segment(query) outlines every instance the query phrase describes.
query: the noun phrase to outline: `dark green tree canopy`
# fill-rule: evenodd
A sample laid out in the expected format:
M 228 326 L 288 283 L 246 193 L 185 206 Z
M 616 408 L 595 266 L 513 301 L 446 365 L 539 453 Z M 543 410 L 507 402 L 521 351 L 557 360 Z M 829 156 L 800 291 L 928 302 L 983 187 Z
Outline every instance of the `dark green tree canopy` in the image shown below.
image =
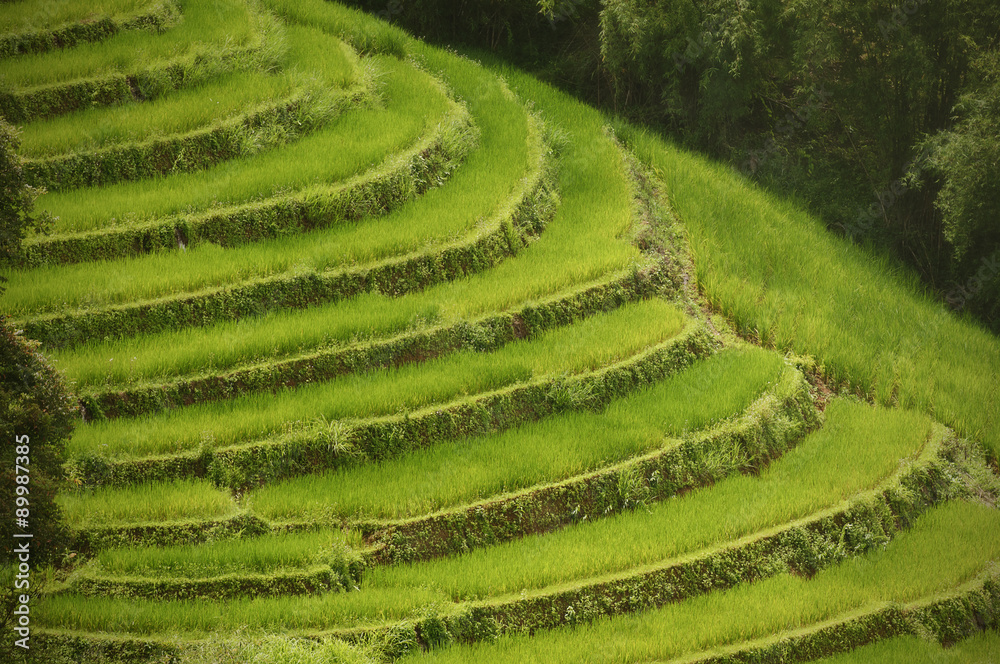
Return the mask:
M 33 187 L 27 181 L 21 159 L 17 153 L 19 142 L 17 129 L 0 116 L 0 246 L 0 268 L 5 268 L 15 264 L 20 254 L 21 244 L 28 230 L 44 230 L 47 224 L 47 216 L 32 216 L 35 200 L 44 191 Z

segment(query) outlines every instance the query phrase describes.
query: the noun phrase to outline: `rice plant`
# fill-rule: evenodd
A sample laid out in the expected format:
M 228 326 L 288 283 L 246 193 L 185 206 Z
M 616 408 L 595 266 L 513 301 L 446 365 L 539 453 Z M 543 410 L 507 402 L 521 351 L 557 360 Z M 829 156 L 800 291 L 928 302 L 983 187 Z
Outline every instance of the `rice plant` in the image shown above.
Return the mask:
M 381 294 L 367 293 L 327 306 L 292 312 L 274 312 L 260 318 L 240 320 L 208 327 L 186 328 L 166 333 L 98 342 L 52 353 L 53 361 L 81 388 L 95 385 L 136 383 L 209 370 L 223 370 L 233 366 L 268 362 L 297 354 L 334 346 L 365 342 L 374 338 L 390 336 L 440 322 L 439 306 L 425 297 L 391 298 Z
M 964 435 L 983 441 L 995 457 L 1000 451 L 1000 341 L 978 326 L 957 317 L 925 293 L 914 274 L 891 263 L 889 258 L 835 237 L 815 218 L 793 204 L 759 191 L 726 168 L 681 151 L 647 132 L 622 128 L 640 157 L 658 169 L 677 212 L 690 233 L 698 279 L 712 303 L 732 318 L 742 333 L 759 338 L 762 343 L 814 356 L 823 363 L 830 378 L 864 392 L 881 403 L 923 409 Z
M 0 75 L 0 89 L 15 89 L 54 84 L 115 73 L 129 74 L 135 72 L 138 63 L 139 67 L 200 56 L 218 59 L 220 50 L 258 47 L 262 30 L 270 27 L 270 19 L 245 0 L 192 0 L 184 3 L 182 21 L 176 26 L 159 34 L 137 31 L 123 32 L 101 42 L 80 44 L 71 49 L 57 50 L 5 59 Z M 280 40 L 267 46 L 280 52 Z M 23 2 L 27 6 L 37 3 Z
M 818 512 L 873 487 L 900 469 L 901 460 L 913 458 L 922 449 L 930 431 L 930 420 L 915 412 L 874 410 L 863 404 L 832 402 L 826 425 L 769 466 L 759 477 L 737 475 L 679 497 L 638 510 L 562 530 L 473 551 L 461 556 L 413 564 L 373 569 L 366 578 L 366 588 L 396 587 L 402 595 L 414 587 L 429 587 L 441 590 L 453 601 L 484 598 L 621 572 L 713 547 Z
M 154 0 L 68 0 L 46 3 L 42 6 L 32 0 L 20 0 L 6 3 L 4 10 L 0 17 L 0 35 L 7 33 L 21 33 L 31 31 L 48 30 L 70 24 L 92 19 L 96 16 L 116 18 L 128 18 L 151 8 L 156 4 Z
M 419 250 L 426 250 L 470 234 L 481 221 L 497 214 L 527 171 L 530 151 L 527 118 L 521 106 L 513 99 L 499 99 L 488 115 L 476 117 L 484 135 L 481 146 L 451 178 L 447 187 L 431 189 L 414 202 L 384 217 L 340 224 L 326 230 L 227 249 L 205 244 L 182 251 L 104 263 L 67 266 L 31 271 L 27 290 L 12 289 L 7 300 L 12 310 L 43 307 L 45 301 L 63 306 L 92 302 L 126 302 L 299 270 L 325 270 L 365 264 Z M 420 105 L 437 113 L 439 109 L 425 99 Z M 356 132 L 357 125 L 348 125 L 344 131 Z M 66 282 L 79 284 L 78 288 L 66 288 Z M 365 150 L 375 150 L 378 144 L 368 144 Z M 52 300 L 57 290 L 62 300 Z M 258 179 L 268 174 L 255 174 Z
M 203 329 L 188 329 L 129 340 L 114 340 L 56 353 L 62 367 L 81 385 L 125 382 L 187 373 L 206 365 L 221 368 L 338 341 L 344 342 L 373 330 L 398 331 L 401 327 L 380 327 L 393 306 L 407 312 L 432 311 L 442 324 L 513 307 L 522 303 L 602 278 L 635 262 L 639 256 L 626 231 L 634 221 L 628 207 L 630 194 L 615 146 L 605 138 L 593 144 L 568 147 L 562 171 L 561 205 L 544 233 L 519 254 L 488 271 L 397 298 L 367 295 L 303 312 L 282 312 L 257 322 L 226 323 Z M 476 165 L 479 150 L 452 178 L 459 178 Z M 588 182 L 605 183 L 606 190 L 597 194 L 584 185 Z M 434 195 L 446 197 L 456 182 L 451 182 Z M 467 88 L 454 79 L 449 83 L 461 93 Z M 599 158 L 580 159 L 588 151 Z M 413 313 L 402 316 L 408 321 Z
M 880 484 L 921 451 L 930 431 L 930 420 L 917 413 L 876 409 L 849 401 L 835 401 L 830 405 L 827 424 L 773 464 L 759 477 L 737 476 L 650 507 L 557 531 L 472 551 L 461 556 L 405 565 L 372 568 L 366 573 L 363 591 L 340 599 L 337 613 L 365 620 L 365 607 L 373 606 L 364 593 L 376 593 L 383 598 L 378 613 L 367 616 L 371 621 L 380 615 L 403 615 L 412 608 L 414 597 L 426 597 L 429 590 L 439 602 L 458 602 L 514 594 L 624 572 L 709 549 L 826 509 Z M 664 406 L 655 389 L 639 397 L 646 409 Z M 239 557 L 242 544 L 234 542 L 226 551 Z M 253 511 L 261 502 L 252 497 L 249 503 Z M 828 473 L 832 464 L 837 464 L 839 473 Z M 614 405 L 623 410 L 628 404 L 620 401 Z
M 318 0 L 263 0 L 265 6 L 290 22 L 317 27 L 345 39 L 360 52 L 368 54 L 375 53 L 403 57 L 419 46 L 405 31 L 384 21 L 378 20 L 360 10 Z
M 404 657 L 400 662 L 461 662 L 469 664 L 536 661 L 550 663 L 590 661 L 641 662 L 667 659 L 804 627 L 852 612 L 883 607 L 886 602 L 910 602 L 955 587 L 973 578 L 1000 554 L 1000 517 L 995 509 L 953 501 L 920 518 L 914 526 L 885 547 L 821 571 L 810 580 L 788 574 L 736 587 L 728 591 L 704 595 L 659 609 L 535 635 L 502 637 L 497 643 L 446 648 Z
M 99 488 L 64 492 L 59 494 L 57 501 L 64 513 L 67 522 L 74 528 L 196 519 L 208 519 L 235 514 L 239 510 L 230 494 L 199 480 L 179 480 L 174 482 L 139 485 L 125 489 Z
M 183 664 L 243 664 L 247 662 L 274 664 L 378 664 L 383 661 L 380 650 L 367 644 L 349 644 L 338 639 L 332 639 L 317 641 L 313 639 L 291 637 L 283 635 L 264 635 L 237 633 L 233 634 L 218 634 L 197 643 L 186 644 L 179 662 Z
M 279 72 L 243 71 L 230 72 L 206 82 L 151 101 L 108 107 L 96 107 L 27 124 L 21 134 L 21 155 L 31 159 L 99 149 L 118 143 L 144 141 L 199 129 L 274 103 L 311 88 L 328 95 L 355 82 L 359 75 L 359 63 L 351 50 L 344 44 L 320 33 L 290 26 L 286 31 L 288 50 Z
M 495 642 L 418 653 L 402 661 L 506 662 L 511 661 L 580 662 L 597 653 L 626 662 L 642 662 L 658 658 L 669 658 L 725 644 L 752 639 L 893 601 L 907 602 L 956 587 L 976 575 L 1000 555 L 1000 517 L 995 510 L 955 500 L 931 511 L 886 546 L 819 572 L 811 579 L 785 574 L 645 612 L 529 636 L 506 636 Z M 449 604 L 447 595 L 423 585 L 401 594 L 397 588 L 366 588 L 360 592 L 309 597 L 244 599 L 223 602 L 123 600 L 54 595 L 38 603 L 36 616 L 41 626 L 87 631 L 109 631 L 138 635 L 182 632 L 188 639 L 223 629 L 312 631 L 395 620 Z
M 1000 651 L 1000 633 L 994 630 L 986 629 L 985 631 L 963 638 L 945 648 L 940 643 L 917 636 L 903 636 L 885 640 L 855 649 L 848 653 L 816 660 L 817 664 L 892 664 L 900 662 L 911 664 L 988 664 Z
M 340 531 L 317 531 L 301 533 L 268 535 L 250 540 L 223 540 L 204 544 L 150 548 L 144 547 L 132 547 L 104 550 L 94 557 L 91 568 L 102 576 L 131 576 L 182 577 L 195 578 L 228 574 L 266 574 L 283 569 L 299 568 L 326 562 L 334 550 L 360 544 L 359 538 L 350 536 Z
M 741 412 L 788 369 L 779 355 L 749 348 L 724 351 L 637 394 L 615 400 L 602 412 L 566 412 L 498 434 L 450 441 L 375 465 L 364 465 L 319 475 L 310 475 L 264 487 L 245 496 L 252 511 L 267 519 L 316 521 L 349 517 L 397 518 L 429 513 L 445 507 L 521 489 L 542 482 L 552 482 L 612 464 L 662 445 L 664 436 L 678 436 Z
M 224 402 L 191 406 L 180 411 L 122 421 L 97 422 L 78 428 L 67 448 L 68 455 L 137 456 L 194 449 L 200 445 L 223 446 L 262 437 L 305 425 L 319 417 L 331 419 L 372 417 L 419 409 L 428 405 L 504 387 L 533 377 L 589 371 L 630 356 L 678 334 L 686 322 L 683 314 L 664 301 L 654 300 L 635 304 L 546 333 L 535 340 L 515 342 L 489 354 L 464 351 L 424 363 L 340 377 L 330 381 L 272 394 L 249 395 Z

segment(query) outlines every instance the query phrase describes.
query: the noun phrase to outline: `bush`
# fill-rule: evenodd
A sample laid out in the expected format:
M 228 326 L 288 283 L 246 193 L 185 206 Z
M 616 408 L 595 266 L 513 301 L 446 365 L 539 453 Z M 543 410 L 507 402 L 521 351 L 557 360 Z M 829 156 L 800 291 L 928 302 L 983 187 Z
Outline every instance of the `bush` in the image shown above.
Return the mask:
M 0 116 L 0 184 L 0 239 L 0 269 L 14 265 L 20 256 L 22 240 L 29 229 L 43 230 L 49 217 L 43 216 L 35 217 L 31 216 L 35 200 L 44 190 L 31 187 L 27 182 L 22 159 L 16 154 L 20 143 L 17 129 Z M 2 293 L 4 277 L 0 274 L 0 293 Z
M 67 391 L 62 377 L 38 351 L 38 344 L 17 333 L 5 316 L 0 316 L 0 437 L 3 453 L 0 481 L 3 488 L 3 516 L 0 520 L 0 538 L 10 543 L 14 532 L 15 486 L 15 462 L 28 469 L 28 527 L 22 530 L 31 533 L 31 563 L 37 563 L 54 559 L 66 541 L 66 532 L 59 509 L 54 502 L 57 486 L 62 478 L 65 443 L 71 433 L 75 419 L 76 401 Z M 14 555 L 9 547 L 4 547 L 3 561 L 14 562 Z M 22 454 L 25 445 L 29 454 Z M 28 463 L 19 457 L 28 456 Z

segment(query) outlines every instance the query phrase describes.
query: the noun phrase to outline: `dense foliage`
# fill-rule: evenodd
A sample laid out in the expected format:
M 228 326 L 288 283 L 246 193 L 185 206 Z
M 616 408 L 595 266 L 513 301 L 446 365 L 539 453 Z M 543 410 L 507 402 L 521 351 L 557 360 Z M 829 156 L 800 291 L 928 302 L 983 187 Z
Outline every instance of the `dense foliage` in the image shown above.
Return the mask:
M 64 537 L 59 510 L 53 501 L 59 481 L 63 476 L 62 465 L 65 444 L 73 428 L 76 401 L 71 398 L 60 375 L 38 351 L 36 343 L 28 340 L 14 330 L 7 317 L 0 319 L 0 437 L 3 453 L 2 484 L 4 491 L 2 505 L 13 510 L 15 486 L 14 474 L 16 450 L 15 437 L 28 436 L 30 518 L 27 532 L 32 532 L 32 561 L 40 562 L 57 554 Z M 12 518 L 4 518 L 0 527 L 0 537 L 11 542 L 14 523 Z M 9 547 L 3 557 L 10 558 Z
M 3 465 L 0 471 L 0 486 L 4 487 L 1 505 L 12 511 L 15 503 L 15 462 L 17 456 L 27 456 L 30 481 L 30 516 L 28 532 L 33 534 L 32 561 L 40 562 L 55 555 L 65 536 L 59 510 L 53 501 L 58 481 L 61 477 L 64 446 L 73 428 L 74 404 L 61 377 L 38 351 L 38 344 L 26 339 L 14 329 L 6 316 L 0 315 L 0 445 Z M 20 253 L 21 243 L 27 229 L 38 226 L 37 220 L 30 215 L 37 192 L 25 182 L 21 157 L 16 155 L 17 132 L 0 117 L 0 180 L 3 184 L 0 200 L 0 266 L 8 266 Z M 1 522 L 0 537 L 10 542 L 15 524 L 9 514 Z M 28 444 L 29 454 L 17 453 L 17 446 Z M 15 559 L 8 547 L 3 557 L 5 561 Z
M 514 0 L 486 3 L 437 0 L 410 2 L 367 0 L 354 3 L 428 37 L 494 49 L 594 102 L 665 130 L 682 143 L 730 161 L 746 175 L 781 192 L 801 197 L 833 228 L 856 241 L 880 245 L 916 269 L 926 283 L 956 310 L 970 310 L 995 331 L 1000 331 L 997 202 L 997 125 L 1000 120 L 1000 88 L 997 84 L 1000 7 L 992 1 L 796 0 L 673 0 L 650 3 L 646 0 Z
M 915 274 L 888 256 L 845 240 L 800 206 L 754 182 L 800 189 L 835 213 L 896 166 L 904 171 L 858 227 L 840 223 L 854 237 L 896 241 L 882 211 L 904 212 L 917 185 L 945 192 L 929 204 L 962 259 L 976 260 L 989 219 L 971 160 L 989 159 L 991 58 L 968 40 L 968 78 L 940 108 L 962 110 L 956 119 L 918 118 L 899 132 L 919 158 L 895 164 L 886 127 L 843 103 L 865 91 L 833 83 L 878 54 L 861 51 L 824 69 L 820 46 L 869 37 L 835 6 L 765 2 L 638 3 L 589 0 L 379 0 L 368 8 L 432 36 L 494 47 L 657 127 L 653 130 L 593 108 L 485 52 L 479 62 L 427 45 L 377 17 L 324 0 L 155 0 L 60 0 L 56 16 L 46 3 L 21 0 L 25 16 L 50 34 L 106 19 L 121 27 L 86 42 L 4 59 L 4 27 L 14 12 L 0 12 L 0 114 L 20 124 L 26 182 L 52 189 L 36 206 L 59 218 L 48 235 L 28 234 L 0 302 L 15 323 L 0 345 L 0 435 L 30 436 L 32 481 L 46 466 L 60 487 L 43 525 L 62 515 L 80 555 L 31 573 L 31 613 L 6 614 L 15 566 L 0 566 L 0 620 L 34 628 L 28 662 L 223 662 L 646 661 L 713 656 L 762 661 L 808 661 L 907 631 L 947 642 L 1000 623 L 1000 478 L 993 473 L 1000 448 L 1000 340 L 925 295 Z M 73 406 L 27 337 L 38 339 L 78 393 L 81 419 L 66 444 Z M 146 31 L 134 14 L 168 7 L 184 20 Z M 911 15 L 905 6 L 881 38 L 898 35 Z M 698 155 L 662 137 L 663 129 L 716 157 Z M 147 95 L 142 81 L 149 72 L 166 82 Z M 41 540 L 34 502 L 29 529 Z M 175 157 L 154 160 L 154 143 Z
M 22 159 L 18 156 L 19 138 L 17 129 L 0 116 L 0 268 L 8 266 L 20 255 L 21 242 L 29 229 L 40 229 L 44 226 L 45 216 L 32 216 L 34 201 L 42 191 L 29 185 L 23 167 Z M 0 273 L 0 289 L 5 278 Z

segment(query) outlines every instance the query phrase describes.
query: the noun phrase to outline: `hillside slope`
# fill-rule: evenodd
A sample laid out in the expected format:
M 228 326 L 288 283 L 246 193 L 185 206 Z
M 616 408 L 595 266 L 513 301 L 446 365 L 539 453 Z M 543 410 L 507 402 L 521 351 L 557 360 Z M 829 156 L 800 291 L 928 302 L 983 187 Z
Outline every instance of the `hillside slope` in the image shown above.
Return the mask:
M 434 48 L 373 17 L 321 0 L 191 0 L 67 3 L 47 21 L 42 4 L 28 34 L 4 36 L 9 43 L 53 43 L 5 57 L 0 110 L 22 124 L 29 177 L 49 189 L 38 205 L 59 217 L 51 234 L 30 236 L 0 306 L 51 355 L 75 386 L 82 418 L 67 448 L 67 486 L 58 499 L 76 540 L 62 567 L 34 572 L 43 587 L 30 600 L 31 649 L 13 655 L 46 662 L 403 661 L 810 661 L 882 641 L 886 659 L 913 634 L 947 644 L 987 629 L 969 648 L 990 648 L 1000 620 L 1000 479 L 1000 342 L 920 295 L 915 282 L 878 258 L 828 235 L 806 214 L 753 188 L 737 175 L 600 113 L 518 71 Z

